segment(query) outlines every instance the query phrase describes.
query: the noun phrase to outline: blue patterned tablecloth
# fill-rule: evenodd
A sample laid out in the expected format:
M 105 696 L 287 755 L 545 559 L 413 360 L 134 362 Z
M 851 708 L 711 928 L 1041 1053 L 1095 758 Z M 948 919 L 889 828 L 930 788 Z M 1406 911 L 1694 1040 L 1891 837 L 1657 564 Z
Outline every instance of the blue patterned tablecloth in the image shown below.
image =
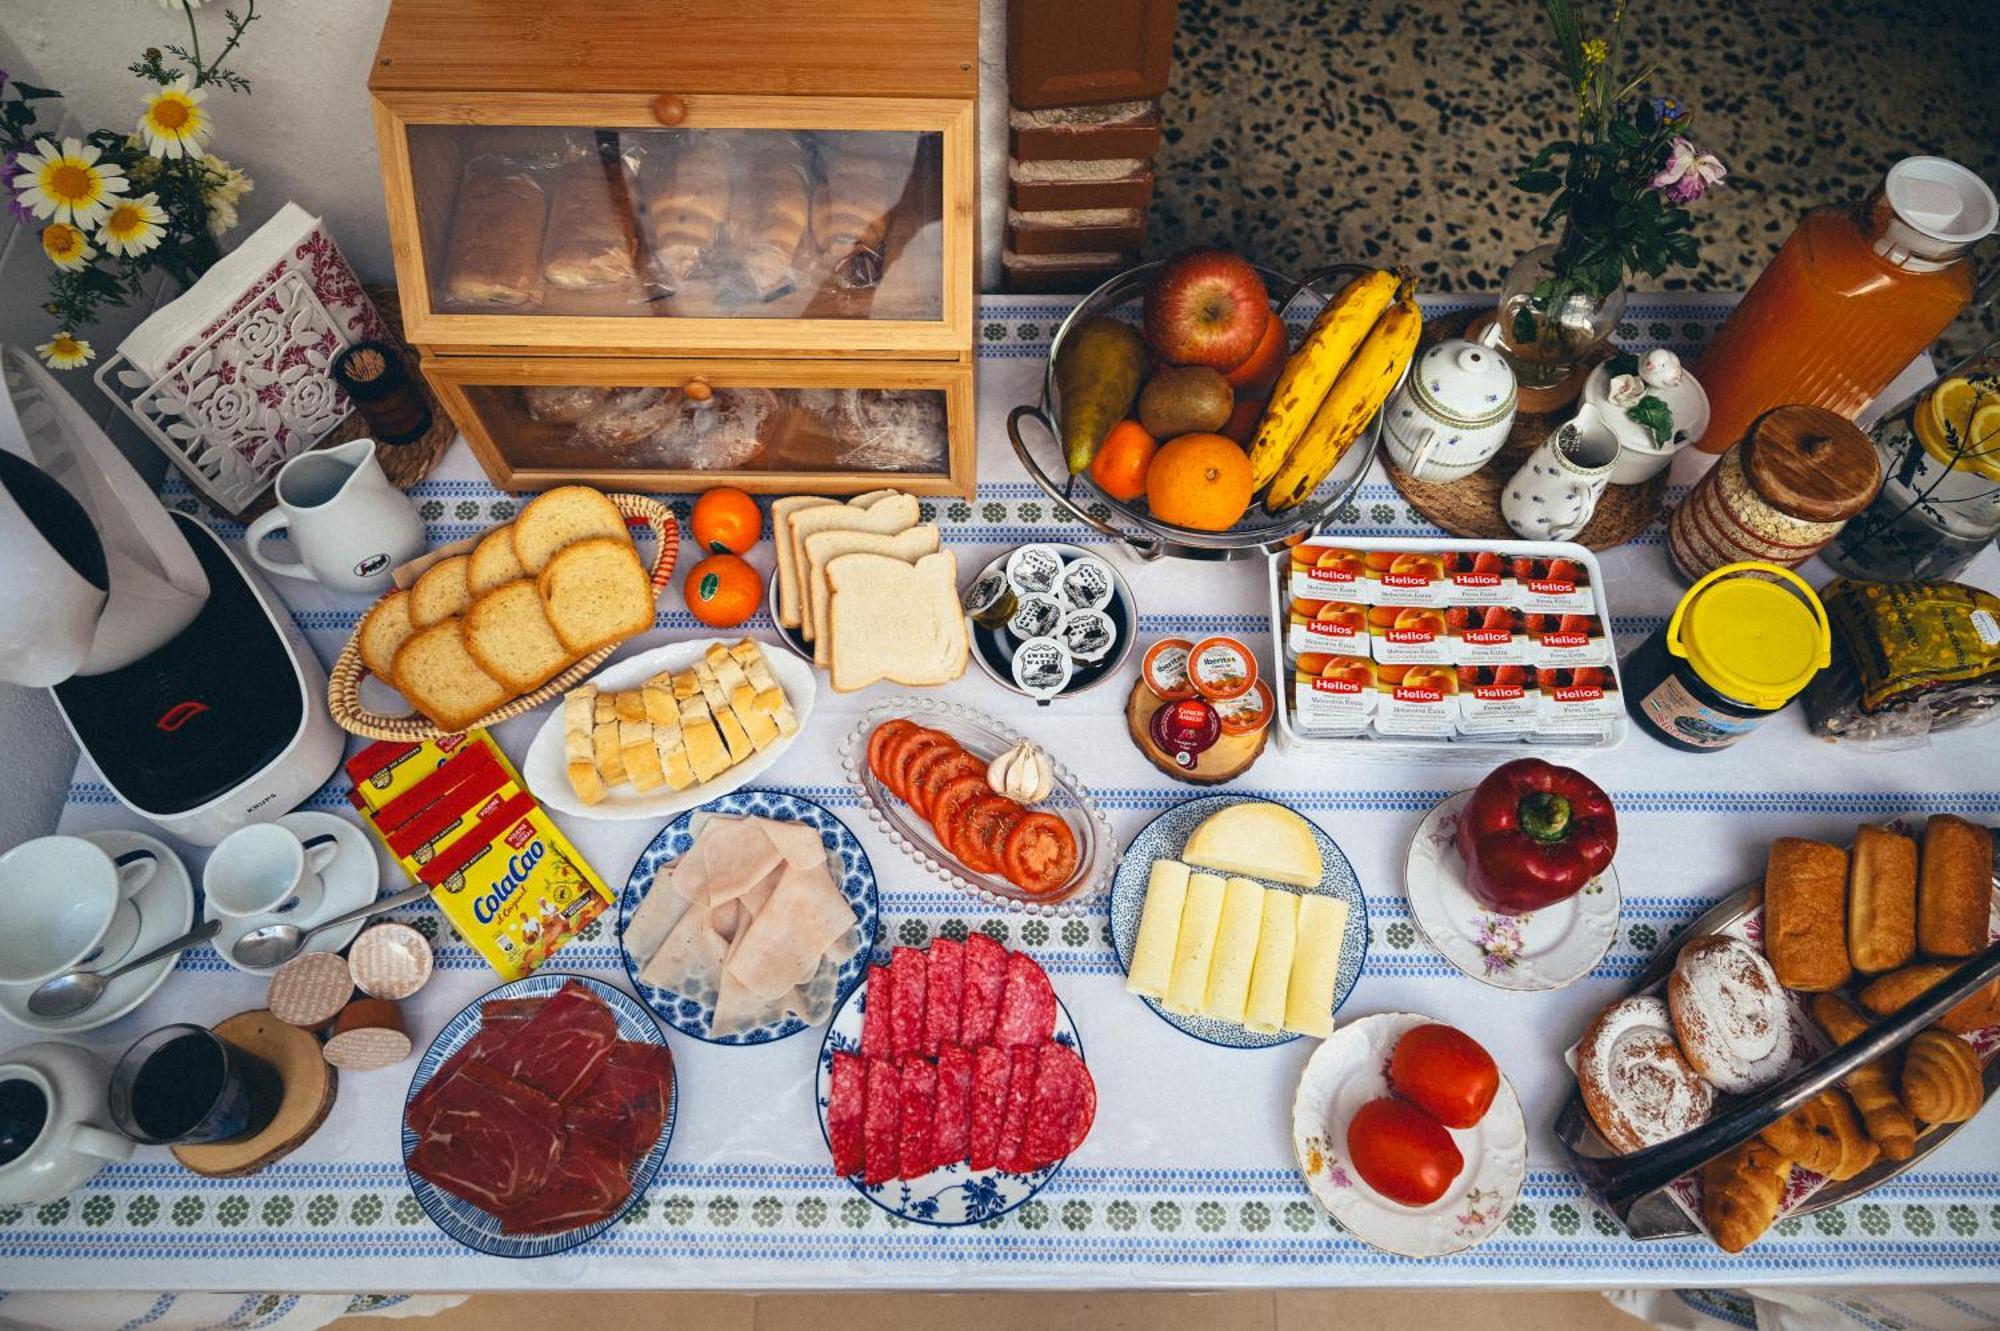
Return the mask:
M 1638 737 L 1585 763 L 1619 804 L 1625 911 L 1616 944 L 1590 977 L 1556 994 L 1502 994 L 1462 977 L 1418 939 L 1400 888 L 1404 850 L 1423 813 L 1442 796 L 1476 783 L 1484 766 L 1444 754 L 1434 763 L 1359 761 L 1272 751 L 1231 788 L 1282 800 L 1306 812 L 1344 848 L 1365 886 L 1372 942 L 1364 975 L 1344 1014 L 1413 1009 L 1462 1025 L 1494 1051 L 1521 1096 L 1531 1128 L 1531 1167 L 1520 1203 L 1491 1242 L 1460 1256 L 1424 1265 L 1382 1255 L 1341 1233 L 1311 1199 L 1290 1162 L 1289 1105 L 1310 1041 L 1258 1052 L 1215 1048 L 1177 1033 L 1122 990 L 1103 914 L 1049 923 L 990 911 L 933 880 L 874 831 L 836 765 L 839 746 L 871 699 L 822 692 L 810 731 L 762 783 L 827 804 L 860 835 L 880 873 L 885 945 L 985 930 L 1043 961 L 1079 1026 L 1101 1097 L 1089 1140 L 1039 1196 L 999 1221 L 948 1231 L 895 1222 L 832 1175 L 812 1105 L 814 1037 L 737 1050 L 668 1035 L 683 1075 L 679 1128 L 658 1181 L 625 1223 L 573 1254 L 525 1263 L 468 1255 L 423 1218 L 398 1162 L 397 1119 L 410 1067 L 343 1076 L 339 1101 L 322 1131 L 294 1156 L 248 1180 L 202 1180 L 152 1150 L 46 1207 L 0 1210 L 0 1287 L 414 1291 L 486 1288 L 786 1288 L 1433 1284 L 1562 1286 L 1924 1283 L 1991 1280 L 2000 1258 L 2000 1119 L 1990 1113 L 1913 1171 L 1855 1203 L 1792 1222 L 1735 1259 L 1698 1240 L 1634 1244 L 1586 1198 L 1547 1134 L 1569 1083 L 1559 1057 L 1591 1015 L 1713 898 L 1757 877 L 1767 842 L 1783 833 L 1842 839 L 1857 821 L 1944 811 L 2000 823 L 2000 749 L 1990 728 L 1944 736 L 1926 750 L 1892 752 L 1817 743 L 1791 711 L 1730 753 L 1695 759 Z M 1034 397 L 1049 335 L 1069 306 L 1047 298 L 982 301 L 978 372 L 981 481 L 976 499 L 926 502 L 963 569 L 1024 538 L 1103 542 L 1057 517 L 1016 464 L 1001 428 L 1007 408 Z M 1056 750 L 1089 784 L 1122 839 L 1190 792 L 1151 769 L 1126 740 L 1117 685 L 1039 712 L 972 671 L 945 693 L 995 714 Z M 1268 647 L 1261 563 L 1122 565 L 1141 607 L 1141 635 L 1226 632 Z M 167 1020 L 212 1020 L 261 1004 L 264 986 L 202 949 L 139 1011 L 85 1038 L 108 1053 Z M 466 536 L 514 513 L 517 501 L 491 488 L 461 443 L 416 491 L 434 543 Z M 1622 646 L 1658 626 L 1678 595 L 1657 529 L 1604 558 Z M 408 1007 L 419 1043 L 494 978 L 427 905 L 405 916 L 439 941 L 439 977 Z M 1719 318 L 1728 298 L 1638 296 L 1628 309 L 1622 339 L 1692 350 Z M 618 884 L 658 827 L 558 818 L 605 879 Z M 291 582 L 280 588 L 319 654 L 330 662 L 365 605 Z M 1377 473 L 1337 525 L 1354 535 L 1433 535 Z M 88 767 L 78 770 L 61 826 L 70 832 L 137 823 Z M 624 984 L 613 938 L 597 929 L 561 954 L 560 964 Z M 655 626 L 626 653 L 698 632 L 672 593 Z M 519 759 L 540 715 L 499 727 L 501 745 Z M 308 807 L 344 810 L 345 779 L 336 777 Z M 1989 551 L 1971 579 L 2000 586 L 2000 561 Z M 168 502 L 196 511 L 186 487 L 169 482 Z M 384 857 L 384 889 L 403 882 Z

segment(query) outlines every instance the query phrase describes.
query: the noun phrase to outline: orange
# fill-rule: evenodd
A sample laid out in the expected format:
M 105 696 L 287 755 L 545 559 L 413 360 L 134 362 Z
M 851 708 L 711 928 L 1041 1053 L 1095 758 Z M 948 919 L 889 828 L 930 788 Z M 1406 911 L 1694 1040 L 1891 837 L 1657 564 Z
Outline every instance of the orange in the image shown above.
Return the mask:
M 727 628 L 741 624 L 757 611 L 762 602 L 764 581 L 751 564 L 735 554 L 715 554 L 701 560 L 689 572 L 683 586 L 685 601 L 690 612 L 698 621 L 710 627 Z
M 1090 475 L 1093 482 L 1110 497 L 1122 501 L 1136 500 L 1145 494 L 1147 472 L 1157 448 L 1157 442 L 1138 422 L 1127 419 L 1115 424 L 1101 443 L 1090 465 Z
M 1248 457 L 1234 441 L 1215 433 L 1189 433 L 1177 437 L 1160 446 L 1146 474 L 1146 495 L 1153 516 L 1166 523 L 1203 531 L 1227 530 L 1247 512 L 1253 493 L 1252 469 Z
M 762 515 L 755 501 L 744 491 L 730 487 L 719 487 L 707 491 L 699 497 L 692 510 L 691 529 L 697 545 L 706 552 L 745 554 L 759 541 L 763 523 Z

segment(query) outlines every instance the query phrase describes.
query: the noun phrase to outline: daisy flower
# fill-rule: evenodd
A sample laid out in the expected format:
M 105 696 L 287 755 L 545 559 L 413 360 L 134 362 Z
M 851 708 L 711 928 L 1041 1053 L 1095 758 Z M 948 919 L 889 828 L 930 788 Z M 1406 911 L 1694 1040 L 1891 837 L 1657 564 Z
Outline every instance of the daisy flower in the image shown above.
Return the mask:
M 204 161 L 209 170 L 209 183 L 204 187 L 203 200 L 209 210 L 209 227 L 211 234 L 218 238 L 237 225 L 239 220 L 237 205 L 243 196 L 254 188 L 251 178 L 239 168 L 216 156 L 210 155 Z
M 36 351 L 51 368 L 65 370 L 80 368 L 94 358 L 94 351 L 89 342 L 77 337 L 69 330 L 62 330 L 49 341 L 36 347 Z
M 119 165 L 101 160 L 103 150 L 74 138 L 63 139 L 60 148 L 48 138 L 37 141 L 34 152 L 20 152 L 17 164 L 23 173 L 14 177 L 11 183 L 21 202 L 40 219 L 52 219 L 85 228 L 95 225 L 109 210 L 109 196 L 126 192 L 128 184 Z
M 121 200 L 113 207 L 98 231 L 97 238 L 111 253 L 128 257 L 137 256 L 159 245 L 164 234 L 166 214 L 157 204 L 157 194 L 149 193 L 139 197 Z
M 41 244 L 50 261 L 59 269 L 76 270 L 85 266 L 96 254 L 84 232 L 71 224 L 57 222 L 49 225 L 41 231 Z
M 137 125 L 151 156 L 177 159 L 183 156 L 200 157 L 204 154 L 202 145 L 212 134 L 214 125 L 202 106 L 207 93 L 192 86 L 191 76 L 184 74 L 148 100 Z

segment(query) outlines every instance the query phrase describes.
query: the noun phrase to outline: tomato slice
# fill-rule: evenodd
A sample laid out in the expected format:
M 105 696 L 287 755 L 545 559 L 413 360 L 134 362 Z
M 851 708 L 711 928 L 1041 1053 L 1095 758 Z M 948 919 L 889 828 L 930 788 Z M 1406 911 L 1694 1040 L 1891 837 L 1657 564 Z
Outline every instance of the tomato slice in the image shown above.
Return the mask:
M 942 783 L 936 778 L 944 766 L 968 755 L 954 744 L 935 745 L 917 752 L 910 760 L 905 775 L 905 799 L 927 820 L 931 818 L 935 796 Z
M 1002 852 L 1003 871 L 1008 880 L 1030 894 L 1039 895 L 1054 891 L 1066 884 L 1075 873 L 1078 857 L 1074 835 L 1066 822 L 1056 815 L 1044 812 L 1029 812 L 1008 833 Z
M 931 821 L 941 844 L 957 853 L 952 842 L 953 830 L 961 825 L 971 804 L 991 793 L 982 769 L 978 774 L 964 773 L 952 776 L 944 781 L 932 803 Z
M 943 790 L 959 778 L 976 775 L 983 788 L 988 764 L 963 750 L 945 753 L 931 762 L 912 777 L 912 793 L 921 812 L 934 824 L 938 821 L 938 800 Z M 925 754 L 924 759 L 932 759 L 932 754 Z
M 975 871 L 988 874 L 1000 872 L 1003 863 L 1002 851 L 1008 834 L 1026 811 L 1018 802 L 999 795 L 990 795 L 972 803 L 965 813 L 951 849 Z
M 867 765 L 878 781 L 888 784 L 887 753 L 893 741 L 904 734 L 918 728 L 915 723 L 905 718 L 896 718 L 879 724 L 869 738 L 867 749 Z
M 909 773 L 912 762 L 925 751 L 941 746 L 956 747 L 956 742 L 942 732 L 918 728 L 898 738 L 887 756 L 889 771 L 887 784 L 896 795 L 907 802 L 910 798 Z

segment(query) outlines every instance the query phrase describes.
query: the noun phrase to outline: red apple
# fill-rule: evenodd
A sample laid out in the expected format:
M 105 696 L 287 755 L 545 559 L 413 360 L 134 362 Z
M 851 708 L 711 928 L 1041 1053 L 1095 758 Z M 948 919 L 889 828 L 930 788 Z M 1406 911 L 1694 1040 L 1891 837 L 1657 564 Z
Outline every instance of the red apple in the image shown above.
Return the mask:
M 1220 250 L 1193 250 L 1167 261 L 1145 296 L 1143 324 L 1147 342 L 1164 362 L 1179 365 L 1203 365 L 1226 372 L 1244 364 L 1257 349 L 1272 319 L 1267 290 L 1254 269 L 1240 257 Z
M 1277 379 L 1285 362 L 1288 348 L 1284 322 L 1273 312 L 1268 318 L 1265 331 L 1248 358 L 1239 365 L 1225 373 L 1224 378 L 1239 395 L 1266 396 Z
M 1267 398 L 1259 396 L 1254 397 L 1240 394 L 1235 399 L 1230 415 L 1218 432 L 1247 448 L 1265 409 Z

